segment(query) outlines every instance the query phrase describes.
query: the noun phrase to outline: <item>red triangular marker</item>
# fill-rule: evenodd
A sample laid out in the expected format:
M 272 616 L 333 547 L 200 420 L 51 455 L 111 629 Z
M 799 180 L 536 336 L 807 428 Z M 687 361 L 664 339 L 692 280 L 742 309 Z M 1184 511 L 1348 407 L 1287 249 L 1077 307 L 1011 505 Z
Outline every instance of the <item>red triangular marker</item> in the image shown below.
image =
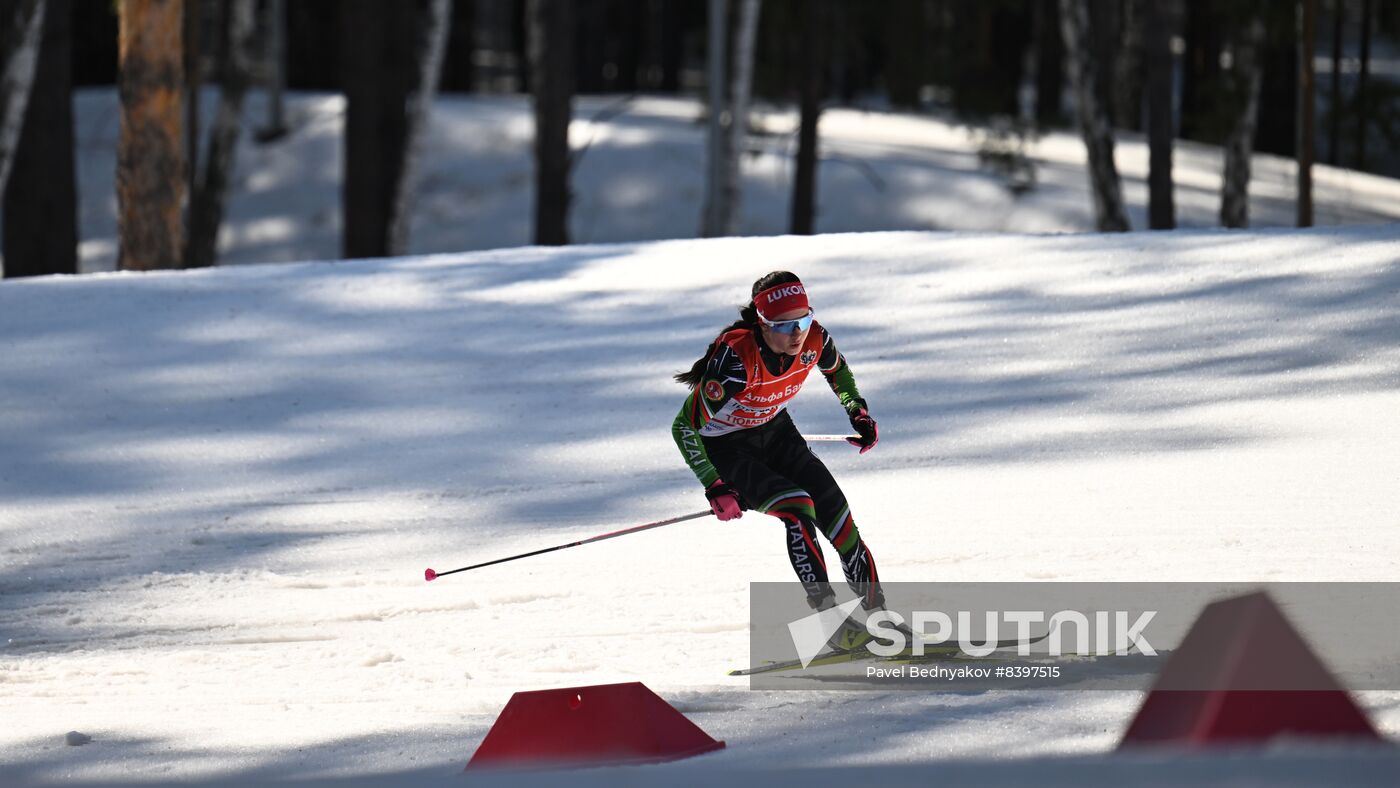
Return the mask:
M 1281 734 L 1380 740 L 1375 729 L 1266 593 L 1260 592 L 1220 601 L 1207 606 L 1170 658 L 1119 745 L 1172 744 L 1191 746 L 1260 742 Z
M 724 747 L 640 682 L 514 693 L 468 764 L 468 769 L 486 766 L 525 767 L 653 763 L 689 757 Z

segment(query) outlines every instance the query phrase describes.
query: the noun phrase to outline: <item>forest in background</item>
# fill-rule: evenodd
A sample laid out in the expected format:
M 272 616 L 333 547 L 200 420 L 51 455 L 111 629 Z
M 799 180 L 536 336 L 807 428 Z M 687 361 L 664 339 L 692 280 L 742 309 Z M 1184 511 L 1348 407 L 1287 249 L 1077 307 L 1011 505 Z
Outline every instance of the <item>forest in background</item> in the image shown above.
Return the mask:
M 1395 169 L 1400 130 L 1392 82 L 1372 74 L 1372 61 L 1400 29 L 1400 6 L 1375 0 L 1211 3 L 1200 0 L 893 0 L 876 4 L 825 0 L 421 0 L 393 4 L 361 0 L 0 0 L 6 70 L 35 41 L 31 101 L 18 116 L 8 90 L 0 127 L 22 126 L 13 144 L 0 134 L 0 184 L 4 184 L 5 276 L 73 272 L 71 94 L 74 87 L 118 84 L 123 98 L 124 126 L 161 133 L 124 134 L 118 185 L 122 206 L 123 268 L 196 267 L 212 264 L 242 98 L 253 89 L 339 91 L 347 95 L 344 194 L 345 258 L 401 251 L 412 204 L 415 141 L 437 92 L 529 93 L 536 107 L 536 243 L 567 243 L 570 153 L 566 136 L 573 95 L 651 93 L 702 96 L 708 104 L 711 135 L 705 216 L 698 219 L 699 235 L 731 235 L 738 138 L 751 101 L 802 106 L 802 135 L 793 187 L 792 230 L 810 233 L 819 112 L 823 107 L 847 106 L 920 112 L 1005 131 L 1009 168 L 1016 168 L 1020 141 L 1048 128 L 1079 127 L 1089 151 L 1098 229 L 1126 230 L 1112 159 L 1112 130 L 1142 131 L 1154 140 L 1153 227 L 1171 227 L 1170 144 L 1176 138 L 1222 145 L 1227 152 L 1220 224 L 1244 227 L 1251 150 L 1299 158 L 1299 225 L 1308 224 L 1306 172 L 1312 161 L 1386 174 Z M 202 129 L 187 97 L 201 86 L 218 88 L 221 108 L 211 128 Z M 254 135 L 272 145 L 285 130 L 275 113 Z M 42 35 L 21 35 L 41 8 Z

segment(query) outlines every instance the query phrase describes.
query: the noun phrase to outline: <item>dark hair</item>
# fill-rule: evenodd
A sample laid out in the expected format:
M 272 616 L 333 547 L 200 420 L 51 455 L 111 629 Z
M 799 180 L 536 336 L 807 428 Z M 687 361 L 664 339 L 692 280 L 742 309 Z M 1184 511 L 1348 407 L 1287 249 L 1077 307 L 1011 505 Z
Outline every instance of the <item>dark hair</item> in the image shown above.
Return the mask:
M 717 344 L 720 336 L 732 330 L 744 327 L 757 328 L 758 316 L 752 298 L 764 290 L 782 284 L 801 282 L 796 274 L 786 271 L 773 271 L 756 280 L 753 284 L 749 301 L 739 309 L 739 319 L 722 329 L 710 345 L 705 354 L 698 359 L 689 370 L 673 375 L 676 381 L 690 387 L 697 385 L 703 377 L 707 363 Z

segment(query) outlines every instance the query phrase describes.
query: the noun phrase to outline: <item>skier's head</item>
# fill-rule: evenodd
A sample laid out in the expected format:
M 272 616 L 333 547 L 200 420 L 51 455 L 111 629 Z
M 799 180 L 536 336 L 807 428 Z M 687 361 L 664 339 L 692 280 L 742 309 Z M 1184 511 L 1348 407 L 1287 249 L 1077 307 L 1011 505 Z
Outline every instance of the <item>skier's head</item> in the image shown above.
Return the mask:
M 750 300 L 740 308 L 739 319 L 721 331 L 721 335 L 733 329 L 746 327 L 757 331 L 770 348 L 776 352 L 792 355 L 798 352 L 809 334 L 811 309 L 807 305 L 805 288 L 796 274 L 786 271 L 773 271 L 761 277 L 753 283 Z M 676 374 L 673 379 L 692 388 L 702 379 L 709 352 L 687 370 Z M 770 307 L 766 306 L 761 316 L 756 302 L 760 295 L 776 288 L 783 292 L 778 292 Z M 796 285 L 790 289 L 783 286 Z
M 790 355 L 797 354 L 805 342 L 813 318 L 804 285 L 795 274 L 785 271 L 774 271 L 760 278 L 753 284 L 751 301 L 740 314 L 746 321 L 756 324 L 765 343 L 774 352 Z

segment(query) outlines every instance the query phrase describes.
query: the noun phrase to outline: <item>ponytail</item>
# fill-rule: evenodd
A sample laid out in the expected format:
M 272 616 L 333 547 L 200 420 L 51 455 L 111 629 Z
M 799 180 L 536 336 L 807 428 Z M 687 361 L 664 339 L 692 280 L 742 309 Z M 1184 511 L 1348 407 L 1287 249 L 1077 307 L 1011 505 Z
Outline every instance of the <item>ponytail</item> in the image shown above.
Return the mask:
M 722 336 L 735 329 L 747 327 L 754 328 L 757 324 L 757 311 L 751 302 L 740 308 L 740 318 L 721 330 L 704 354 L 692 366 L 689 370 L 675 374 L 672 378 L 682 384 L 692 388 L 701 381 L 710 358 L 716 349 Z
M 799 278 L 793 273 L 785 271 L 774 271 L 758 279 L 753 285 L 750 301 L 739 309 L 739 319 L 720 331 L 718 336 L 713 340 L 705 354 L 698 359 L 689 370 L 674 374 L 673 379 L 682 384 L 692 388 L 698 384 L 703 378 L 706 367 L 722 336 L 730 331 L 745 327 L 757 329 L 758 323 L 758 314 L 752 297 L 765 290 L 780 284 L 800 282 Z

